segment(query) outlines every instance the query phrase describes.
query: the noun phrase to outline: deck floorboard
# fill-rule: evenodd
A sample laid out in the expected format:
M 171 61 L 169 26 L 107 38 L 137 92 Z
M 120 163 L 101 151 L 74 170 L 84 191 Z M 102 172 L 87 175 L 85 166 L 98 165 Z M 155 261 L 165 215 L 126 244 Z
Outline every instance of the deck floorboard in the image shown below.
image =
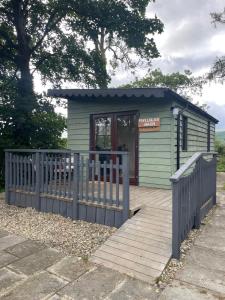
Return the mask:
M 132 186 L 130 190 L 130 208 L 131 214 L 137 212 L 133 217 L 126 222 L 92 255 L 91 259 L 94 263 L 103 265 L 133 277 L 147 282 L 152 283 L 159 277 L 170 259 L 172 251 L 171 247 L 172 239 L 172 195 L 170 190 L 166 190 L 143 187 L 134 187 Z

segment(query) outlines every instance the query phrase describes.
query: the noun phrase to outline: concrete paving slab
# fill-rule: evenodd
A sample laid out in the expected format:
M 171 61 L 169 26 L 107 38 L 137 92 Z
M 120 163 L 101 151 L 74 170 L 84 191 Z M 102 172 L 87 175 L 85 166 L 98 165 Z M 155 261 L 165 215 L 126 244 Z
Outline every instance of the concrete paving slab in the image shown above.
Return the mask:
M 195 245 L 200 246 L 201 246 L 214 250 L 225 251 L 225 232 L 224 228 L 216 226 L 210 225 L 208 224 L 204 229 L 199 237 L 197 237 L 195 241 Z
M 3 251 L 4 252 L 0 252 L 0 268 L 1 268 L 8 265 L 9 264 L 19 259 L 15 256 L 10 254 Z
M 218 212 L 219 213 L 215 213 L 215 217 L 211 220 L 210 221 L 210 225 L 215 226 L 221 227 L 225 228 L 225 214 L 222 214 Z
M 0 251 L 1 251 L 9 247 L 25 241 L 26 239 L 22 237 L 12 234 L 6 236 L 4 236 L 0 238 Z
M 47 269 L 50 272 L 69 281 L 72 281 L 78 278 L 83 274 L 92 268 L 94 266 L 90 263 L 81 259 L 79 259 L 76 257 L 67 256 L 69 257 L 65 257 L 58 262 Z
M 46 246 L 40 243 L 36 243 L 36 242 L 31 240 L 27 240 L 19 244 L 17 244 L 6 249 L 4 250 L 7 252 L 16 256 L 20 258 L 22 258 L 26 256 L 28 256 L 32 254 L 45 248 L 46 248 Z
M 148 284 L 138 280 L 130 278 L 127 278 L 115 288 L 111 294 L 106 297 L 107 300 L 117 300 L 121 299 L 126 300 L 130 299 L 135 300 L 145 300 L 150 299 L 152 300 L 157 299 L 157 295 L 151 286 L 151 285 Z
M 77 280 L 69 284 L 57 293 L 61 296 L 70 297 L 69 299 L 83 300 L 86 299 L 98 300 L 104 298 L 115 289 L 116 286 L 123 281 L 125 277 L 121 274 L 113 270 L 102 267 L 99 267 L 94 270 L 87 273 L 82 276 Z
M 212 293 L 211 291 L 202 288 L 198 288 L 194 286 L 184 283 L 177 281 L 172 281 L 174 282 L 170 285 L 166 287 L 166 288 L 159 297 L 158 299 L 161 300 L 216 300 L 223 299 L 221 295 Z
M 202 247 L 194 246 L 188 254 L 186 258 L 185 265 L 193 265 L 198 266 L 204 268 L 206 268 L 217 271 L 225 272 L 225 252 L 221 251 L 217 251 L 210 249 Z
M 65 281 L 45 271 L 38 273 L 33 276 L 31 276 L 20 285 L 15 288 L 6 294 L 2 297 L 1 296 L 1 300 L 5 299 L 10 300 L 35 300 L 46 299 L 52 295 L 58 290 L 67 284 L 67 281 Z
M 2 293 L 6 292 L 9 288 L 13 288 L 14 287 L 16 283 L 20 282 L 20 281 L 25 279 L 26 277 L 20 274 L 18 274 L 12 271 L 7 268 L 4 268 L 0 269 L 0 295 L 2 295 Z
M 47 299 L 50 300 L 65 300 L 63 299 L 68 300 L 69 300 L 67 297 L 67 299 L 64 297 L 59 296 L 59 295 L 56 294 Z
M 64 257 L 64 255 L 55 249 L 47 248 L 21 259 L 18 261 L 9 265 L 10 268 L 28 275 L 34 274 L 36 272 L 46 269 Z
M 192 265 L 185 265 L 184 269 L 178 271 L 176 275 L 176 279 L 202 288 L 208 289 L 214 292 L 220 293 L 225 295 L 225 273 L 217 270 L 212 270 L 204 268 L 199 267 L 198 265 Z
M 9 233 L 5 230 L 4 229 L 0 229 L 0 238 L 4 237 L 5 236 L 9 235 Z

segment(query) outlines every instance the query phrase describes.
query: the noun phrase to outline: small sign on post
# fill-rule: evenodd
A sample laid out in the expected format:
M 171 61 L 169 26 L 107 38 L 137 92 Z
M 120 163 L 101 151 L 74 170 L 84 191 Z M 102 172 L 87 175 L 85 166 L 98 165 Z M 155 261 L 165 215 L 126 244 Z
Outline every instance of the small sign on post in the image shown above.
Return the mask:
M 138 125 L 139 131 L 140 132 L 153 132 L 160 131 L 160 118 L 142 118 L 144 119 L 139 119 Z

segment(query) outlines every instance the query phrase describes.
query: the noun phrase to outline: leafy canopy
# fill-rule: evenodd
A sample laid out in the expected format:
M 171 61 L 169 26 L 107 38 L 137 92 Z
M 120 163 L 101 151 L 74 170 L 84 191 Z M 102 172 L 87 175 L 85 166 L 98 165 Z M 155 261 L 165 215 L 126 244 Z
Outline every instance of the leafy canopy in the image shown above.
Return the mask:
M 214 80 L 219 80 L 222 84 L 225 79 L 225 56 L 223 56 L 217 58 L 209 74 L 208 73 L 208 78 L 211 80 L 216 79 Z M 215 26 L 222 25 L 224 25 L 225 23 L 225 7 L 224 10 L 221 12 L 217 12 L 211 13 L 212 21 Z
M 135 80 L 129 84 L 123 86 L 126 88 L 136 88 L 159 87 L 167 87 L 189 99 L 190 101 L 194 94 L 201 94 L 202 88 L 205 81 L 202 77 L 194 77 L 191 72 L 192 71 L 187 70 L 183 73 L 177 72 L 173 73 L 163 74 L 160 69 L 155 69 L 147 74 L 144 78 Z
M 107 87 L 112 73 L 121 64 L 134 70 L 140 62 L 149 64 L 152 58 L 160 56 L 153 38 L 154 34 L 163 32 L 163 24 L 157 17 L 147 18 L 145 13 L 148 4 L 155 0 L 69 0 L 65 1 L 57 0 L 0 0 L 0 125 L 0 165 L 2 164 L 3 148 L 56 148 L 62 146 L 61 134 L 65 128 L 65 119 L 55 113 L 53 105 L 40 94 L 34 92 L 33 79 L 36 72 L 40 75 L 43 83 L 49 82 L 58 87 L 64 82 L 74 82 L 94 87 Z M 2 165 L 0 169 L 0 177 L 4 175 Z

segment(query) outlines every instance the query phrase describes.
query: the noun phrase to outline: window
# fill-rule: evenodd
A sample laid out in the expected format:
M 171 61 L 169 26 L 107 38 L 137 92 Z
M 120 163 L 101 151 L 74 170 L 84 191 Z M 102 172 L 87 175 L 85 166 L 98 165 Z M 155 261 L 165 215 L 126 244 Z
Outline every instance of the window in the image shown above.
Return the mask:
M 182 116 L 182 151 L 187 151 L 187 141 L 188 125 L 187 127 L 188 123 L 188 120 L 186 116 Z
M 210 134 L 210 121 L 208 121 L 207 128 L 207 152 L 210 152 L 210 137 L 211 139 Z

